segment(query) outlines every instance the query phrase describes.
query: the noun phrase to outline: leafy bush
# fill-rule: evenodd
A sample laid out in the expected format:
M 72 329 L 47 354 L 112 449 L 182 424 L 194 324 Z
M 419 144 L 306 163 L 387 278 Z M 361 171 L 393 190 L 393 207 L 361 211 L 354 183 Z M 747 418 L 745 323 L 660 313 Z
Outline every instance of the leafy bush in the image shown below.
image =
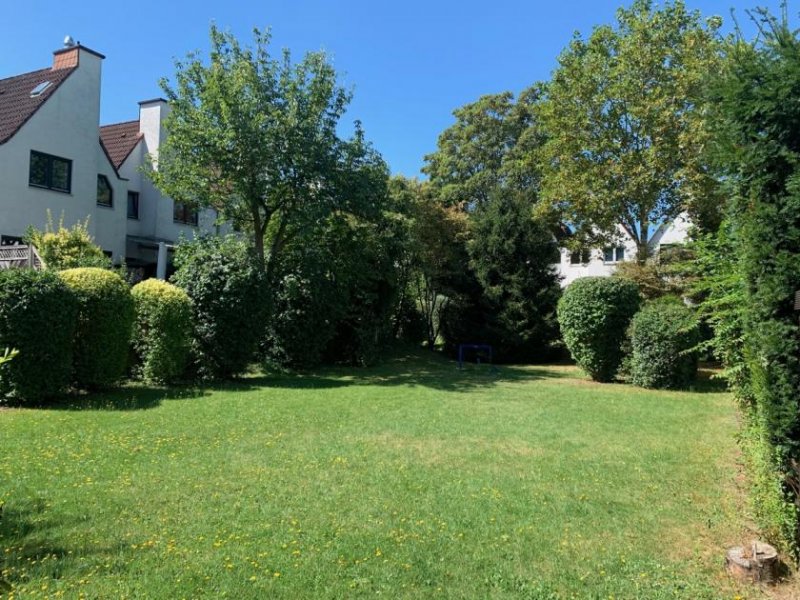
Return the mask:
M 89 217 L 83 222 L 78 222 L 71 228 L 64 227 L 63 216 L 56 227 L 51 214 L 48 210 L 48 221 L 43 232 L 30 227 L 25 235 L 26 243 L 34 244 L 48 269 L 57 270 L 85 267 L 95 267 L 109 269 L 113 266 L 111 261 L 95 243 L 88 231 Z
M 584 277 L 576 280 L 566 288 L 558 304 L 558 318 L 565 344 L 578 365 L 596 381 L 611 381 L 615 376 L 623 358 L 621 347 L 630 321 L 640 306 L 640 296 L 636 284 L 625 279 L 609 277 Z
M 169 283 L 156 279 L 148 279 L 134 286 L 131 291 L 134 303 L 135 317 L 132 339 L 132 346 L 136 362 L 134 372 L 144 380 L 162 383 L 167 383 L 181 376 L 186 368 L 190 352 L 192 328 L 192 306 L 188 295 L 181 289 Z
M 17 400 L 34 402 L 57 395 L 65 389 L 70 382 L 73 352 L 72 344 L 76 323 L 76 300 L 70 290 L 53 272 L 22 269 L 0 270 L 0 346 L 16 348 L 19 353 L 14 360 L 4 366 L 3 377 L 0 395 L 10 395 Z
M 632 384 L 648 388 L 685 388 L 695 379 L 697 370 L 697 355 L 695 349 L 700 340 L 698 324 L 695 314 L 678 299 L 666 299 L 649 303 L 633 317 L 630 329 L 631 350 L 630 373 Z
M 64 270 L 58 274 L 72 290 L 78 302 L 78 324 L 75 337 L 73 378 L 77 387 L 84 389 L 100 389 L 114 385 L 126 372 L 130 338 L 133 321 L 133 302 L 128 286 L 120 276 L 103 268 L 90 267 Z
M 193 322 L 192 358 L 197 375 L 205 379 L 229 378 L 243 373 L 255 356 L 258 344 L 263 335 L 268 308 L 266 277 L 252 252 L 244 242 L 232 236 L 221 238 L 208 236 L 178 245 L 175 258 L 176 270 L 172 281 L 187 293 L 192 302 Z

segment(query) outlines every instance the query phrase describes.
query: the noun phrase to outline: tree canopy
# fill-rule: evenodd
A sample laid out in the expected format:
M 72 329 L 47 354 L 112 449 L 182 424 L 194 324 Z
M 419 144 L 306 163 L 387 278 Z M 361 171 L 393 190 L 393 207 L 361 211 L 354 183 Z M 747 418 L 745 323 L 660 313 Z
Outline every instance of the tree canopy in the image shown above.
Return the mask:
M 164 78 L 160 83 L 172 109 L 166 121 L 167 135 L 154 162 L 152 175 L 157 187 L 177 201 L 216 209 L 220 219 L 251 235 L 258 259 L 270 274 L 277 254 L 297 232 L 311 226 L 335 210 L 373 211 L 385 193 L 386 164 L 366 141 L 358 122 L 352 139 L 341 139 L 336 130 L 352 95 L 338 83 L 336 72 L 324 53 L 310 52 L 299 63 L 293 63 L 287 50 L 277 59 L 269 54 L 270 32 L 254 30 L 254 47 L 243 47 L 232 35 L 211 27 L 211 52 L 207 63 L 197 54 L 189 54 L 185 60 L 176 62 L 174 84 Z
M 716 203 L 713 193 L 715 182 L 705 160 L 710 134 L 706 121 L 705 83 L 720 68 L 718 29 L 722 21 L 715 17 L 703 22 L 698 11 L 689 11 L 681 0 L 669 2 L 656 11 L 651 0 L 636 0 L 629 9 L 618 10 L 616 27 L 598 26 L 586 40 L 577 34 L 561 57 L 537 113 L 546 136 L 540 158 L 543 170 L 542 201 L 537 209 L 569 225 L 576 233 L 575 242 L 608 242 L 617 236 L 619 225 L 637 243 L 639 261 L 645 260 L 653 226 L 676 217 L 684 210 L 703 218 Z

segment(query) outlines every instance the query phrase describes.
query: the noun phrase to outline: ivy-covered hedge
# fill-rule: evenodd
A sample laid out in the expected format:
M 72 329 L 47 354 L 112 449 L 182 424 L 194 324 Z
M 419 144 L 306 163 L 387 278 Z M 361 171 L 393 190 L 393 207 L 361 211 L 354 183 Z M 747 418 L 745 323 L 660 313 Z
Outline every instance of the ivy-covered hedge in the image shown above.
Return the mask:
M 135 362 L 133 371 L 135 375 L 147 381 L 162 383 L 168 383 L 180 377 L 185 371 L 190 353 L 192 329 L 192 304 L 186 292 L 174 285 L 157 279 L 148 279 L 134 286 L 131 291 L 135 309 L 135 319 L 132 338 L 132 346 Z
M 74 344 L 73 377 L 75 385 L 79 388 L 92 390 L 113 386 L 125 375 L 127 368 L 130 337 L 133 320 L 133 302 L 127 283 L 116 273 L 102 268 L 88 267 L 63 270 L 58 274 L 74 293 L 78 303 L 78 321 Z
M 192 302 L 193 324 L 192 357 L 194 369 L 199 377 L 206 379 L 221 379 L 234 377 L 244 372 L 255 356 L 258 344 L 264 334 L 268 305 L 266 277 L 249 248 L 242 240 L 231 236 L 226 238 L 206 237 L 178 245 L 175 258 L 177 270 L 173 276 L 173 282 L 187 293 Z
M 631 382 L 635 385 L 648 388 L 684 388 L 690 385 L 696 377 L 698 356 L 694 350 L 700 341 L 700 337 L 697 320 L 693 311 L 687 307 L 678 299 L 665 299 L 647 304 L 633 317 L 630 328 L 631 357 L 629 362 Z
M 596 381 L 613 381 L 621 364 L 623 356 L 622 346 L 630 320 L 639 308 L 640 300 L 638 288 L 635 283 L 620 278 L 604 277 L 584 277 L 576 280 L 566 288 L 558 304 L 558 319 L 565 344 L 576 363 Z
M 10 395 L 17 402 L 34 402 L 58 395 L 66 389 L 70 382 L 73 355 L 72 346 L 76 323 L 77 306 L 75 297 L 67 286 L 53 272 L 22 269 L 0 270 L 0 348 L 14 348 L 20 353 L 4 366 L 0 398 Z

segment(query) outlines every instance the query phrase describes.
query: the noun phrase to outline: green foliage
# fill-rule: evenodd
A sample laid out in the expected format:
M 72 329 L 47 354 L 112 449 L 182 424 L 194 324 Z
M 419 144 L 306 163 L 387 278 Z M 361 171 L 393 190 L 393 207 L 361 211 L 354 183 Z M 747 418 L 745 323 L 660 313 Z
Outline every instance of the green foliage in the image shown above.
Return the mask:
M 269 279 L 281 252 L 298 233 L 353 200 L 355 189 L 372 186 L 376 179 L 385 183 L 387 167 L 366 142 L 359 124 L 352 139 L 341 140 L 336 130 L 352 96 L 338 84 L 335 70 L 324 53 L 310 53 L 294 65 L 287 50 L 277 59 L 269 54 L 270 32 L 254 30 L 254 47 L 242 47 L 234 37 L 211 26 L 211 49 L 208 64 L 194 54 L 177 63 L 174 85 L 163 79 L 161 84 L 172 110 L 165 124 L 168 134 L 160 149 L 158 169 L 150 174 L 162 192 L 184 203 L 215 208 L 220 218 L 251 235 L 257 261 L 264 263 Z
M 23 269 L 0 270 L 0 346 L 15 348 L 19 353 L 14 360 L 4 365 L 2 379 L 0 383 L 0 397 L 7 395 L 20 402 L 35 402 L 56 396 L 68 388 L 72 368 L 73 340 L 76 323 L 76 301 L 69 288 L 52 272 Z
M 755 45 L 737 39 L 729 44 L 726 65 L 712 99 L 716 109 L 715 128 L 719 133 L 714 147 L 717 164 L 729 198 L 726 225 L 715 239 L 706 240 L 700 251 L 719 263 L 709 270 L 706 306 L 715 309 L 716 345 L 723 357 L 735 391 L 745 410 L 746 438 L 744 448 L 754 484 L 752 502 L 761 527 L 775 544 L 798 552 L 797 507 L 800 502 L 800 326 L 794 307 L 794 292 L 800 288 L 800 114 L 796 100 L 800 84 L 800 40 L 785 21 L 777 20 L 764 11 L 755 11 L 762 34 Z
M 268 296 L 265 274 L 258 266 L 253 253 L 246 243 L 232 236 L 221 238 L 208 236 L 179 244 L 174 261 L 177 269 L 171 280 L 187 293 L 192 302 L 194 328 L 192 346 L 194 368 L 200 377 L 206 379 L 230 378 L 242 374 L 254 358 L 258 343 L 263 335 L 268 308 Z
M 123 377 L 127 369 L 129 346 L 134 314 L 133 303 L 128 286 L 120 276 L 113 272 L 100 268 L 89 267 L 64 270 L 58 274 L 71 290 L 77 300 L 78 316 L 74 345 L 73 380 L 76 386 L 83 389 L 100 389 L 113 386 Z
M 168 383 L 180 377 L 185 371 L 189 357 L 192 333 L 192 304 L 187 294 L 181 289 L 169 283 L 155 279 L 149 279 L 139 283 L 132 288 L 131 293 L 134 302 L 135 318 L 132 339 L 132 346 L 136 361 L 134 370 L 143 380 L 161 383 Z
M 631 382 L 635 385 L 648 388 L 680 389 L 688 387 L 695 380 L 697 369 L 697 357 L 696 348 L 700 340 L 697 318 L 694 312 L 676 298 L 666 298 L 646 304 L 632 319 L 629 333 L 631 346 L 630 369 Z
M 30 226 L 26 233 L 25 242 L 35 246 L 47 268 L 54 270 L 62 270 L 83 267 L 95 267 L 109 269 L 113 266 L 111 261 L 95 243 L 88 230 L 89 217 L 83 222 L 78 222 L 71 228 L 65 227 L 63 213 L 57 227 L 54 223 L 52 215 L 48 209 L 48 220 L 44 231 L 40 231 Z
M 718 39 L 719 19 L 710 19 L 704 26 L 698 11 L 689 11 L 681 0 L 666 3 L 656 10 L 650 0 L 635 0 L 630 8 L 618 10 L 616 27 L 598 26 L 587 39 L 576 36 L 562 55 L 537 112 L 546 139 L 540 157 L 543 172 L 541 213 L 569 224 L 575 231 L 575 243 L 614 241 L 620 224 L 638 246 L 637 259 L 644 262 L 653 224 L 670 220 L 689 209 L 698 224 L 715 224 L 714 211 L 719 204 L 715 191 L 716 183 L 708 170 L 704 151 L 711 133 L 706 121 L 705 84 L 719 69 Z
M 539 169 L 530 152 L 540 144 L 540 135 L 533 119 L 533 110 L 541 95 L 540 86 L 534 86 L 520 94 L 516 101 L 510 92 L 483 96 L 476 101 L 455 110 L 456 123 L 439 135 L 436 152 L 425 157 L 426 164 L 422 171 L 428 175 L 433 186 L 439 190 L 440 200 L 447 205 L 476 207 L 487 202 L 497 188 L 502 187 L 530 195 L 535 193 Z
M 473 213 L 471 225 L 471 239 L 468 245 L 470 266 L 482 288 L 484 299 L 494 316 L 493 323 L 500 355 L 512 360 L 525 361 L 540 360 L 548 355 L 551 345 L 558 337 L 556 307 L 561 292 L 559 278 L 553 265 L 558 254 L 555 243 L 546 227 L 532 218 L 529 204 L 522 196 L 500 192 L 490 196 L 491 200 Z
M 558 305 L 558 319 L 565 344 L 577 364 L 596 381 L 609 381 L 613 380 L 622 362 L 623 354 L 621 349 L 630 320 L 639 308 L 640 298 L 637 286 L 632 282 L 620 278 L 598 277 L 584 277 L 574 281 L 565 289 Z

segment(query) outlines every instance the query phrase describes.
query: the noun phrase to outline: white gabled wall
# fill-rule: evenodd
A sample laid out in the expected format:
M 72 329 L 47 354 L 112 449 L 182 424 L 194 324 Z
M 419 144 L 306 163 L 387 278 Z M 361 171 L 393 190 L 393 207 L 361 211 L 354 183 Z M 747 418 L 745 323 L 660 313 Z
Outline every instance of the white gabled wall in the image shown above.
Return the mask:
M 127 185 L 118 179 L 99 142 L 100 79 L 102 58 L 78 46 L 78 66 L 10 140 L 0 146 L 0 234 L 22 236 L 29 225 L 42 229 L 46 225 L 48 208 L 56 222 L 63 216 L 65 225 L 70 226 L 90 216 L 90 231 L 102 249 L 111 251 L 115 261 L 125 256 L 124 222 Z M 72 181 L 70 194 L 28 186 L 31 149 L 72 160 Z M 102 209 L 96 205 L 98 173 L 106 174 L 112 186 L 114 195 L 114 209 Z

